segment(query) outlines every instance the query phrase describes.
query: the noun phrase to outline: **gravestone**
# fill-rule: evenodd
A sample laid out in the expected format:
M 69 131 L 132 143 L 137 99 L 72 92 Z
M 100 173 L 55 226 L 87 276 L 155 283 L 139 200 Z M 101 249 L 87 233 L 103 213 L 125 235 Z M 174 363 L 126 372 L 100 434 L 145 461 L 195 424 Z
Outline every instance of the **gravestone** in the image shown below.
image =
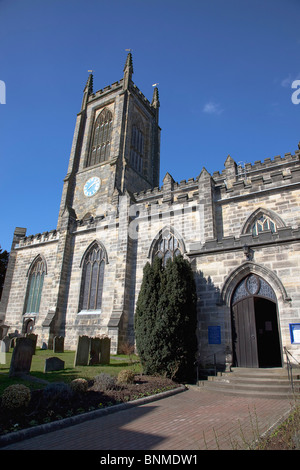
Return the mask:
M 8 336 L 11 340 L 11 347 L 13 348 L 15 347 L 17 338 L 24 337 L 25 337 L 25 336 L 18 333 L 18 329 L 17 331 L 16 329 L 14 333 L 9 333 Z
M 111 341 L 108 336 L 97 337 L 93 338 L 86 336 L 79 336 L 77 346 L 74 363 L 74 366 L 79 365 L 106 364 L 110 364 L 110 351 Z
M 3 338 L 2 341 L 5 346 L 5 351 L 6 353 L 9 352 L 11 341 L 11 339 L 7 336 Z
M 87 336 L 79 336 L 78 339 L 77 346 L 74 363 L 74 367 L 78 365 L 88 365 L 89 360 L 90 346 L 90 338 Z
M 96 338 L 90 338 L 90 358 L 89 365 L 99 364 L 100 363 L 101 345 L 101 339 L 98 337 L 94 337 Z
M 100 345 L 101 343 L 100 350 L 100 364 L 109 364 L 110 362 L 110 353 L 111 339 L 107 336 L 102 336 L 100 340 Z
M 6 348 L 5 344 L 3 340 L 0 340 L 0 364 L 6 364 Z
M 56 357 L 50 357 L 45 360 L 45 363 L 44 372 L 56 371 L 63 370 L 64 368 L 65 362 L 60 359 Z
M 4 324 L 0 326 L 0 340 L 4 339 L 4 337 L 6 337 L 8 330 L 10 327 L 8 325 L 4 325 Z
M 62 336 L 55 336 L 53 342 L 53 352 L 56 353 L 63 353 L 64 351 L 64 337 Z
M 32 340 L 33 346 L 33 353 L 35 356 L 36 348 L 36 347 L 38 335 L 36 335 L 32 333 L 29 334 L 25 337 L 31 340 Z
M 34 346 L 33 342 L 30 338 L 26 337 L 22 337 L 20 338 L 16 338 L 16 342 L 12 356 L 9 374 L 9 377 L 12 377 L 24 374 L 29 374 L 31 365 Z

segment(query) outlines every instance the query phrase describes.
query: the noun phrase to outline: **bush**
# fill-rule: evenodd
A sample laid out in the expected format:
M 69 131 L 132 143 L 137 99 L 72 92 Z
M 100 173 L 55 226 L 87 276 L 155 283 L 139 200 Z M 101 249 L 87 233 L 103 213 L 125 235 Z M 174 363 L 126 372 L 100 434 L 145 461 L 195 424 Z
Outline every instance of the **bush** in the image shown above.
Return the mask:
M 43 400 L 47 408 L 56 408 L 62 405 L 69 403 L 73 397 L 74 393 L 70 386 L 62 382 L 55 382 L 47 385 L 43 391 Z
M 105 391 L 106 390 L 111 390 L 115 388 L 116 383 L 115 378 L 110 375 L 106 373 L 100 373 L 99 375 L 94 377 L 94 383 L 98 389 Z
M 121 371 L 120 371 L 117 378 L 117 384 L 129 384 L 134 382 L 135 375 L 133 371 L 128 369 L 126 369 Z
M 71 381 L 70 386 L 73 392 L 84 393 L 86 392 L 88 388 L 88 384 L 87 380 L 82 378 L 77 378 L 79 379 L 73 379 L 75 380 Z
M 20 384 L 15 384 L 7 387 L 4 391 L 2 395 L 2 407 L 12 410 L 20 408 L 27 407 L 30 401 L 31 397 L 31 392 L 29 388 L 24 385 Z

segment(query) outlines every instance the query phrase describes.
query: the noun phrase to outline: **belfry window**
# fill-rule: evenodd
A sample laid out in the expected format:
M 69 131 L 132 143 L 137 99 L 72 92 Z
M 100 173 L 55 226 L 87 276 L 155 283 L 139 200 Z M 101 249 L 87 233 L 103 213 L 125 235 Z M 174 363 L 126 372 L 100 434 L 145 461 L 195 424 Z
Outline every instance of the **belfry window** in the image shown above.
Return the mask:
M 44 260 L 39 256 L 34 263 L 30 270 L 28 284 L 26 300 L 25 313 L 33 313 L 37 314 L 39 311 L 43 286 L 44 278 L 46 272 L 46 268 Z
M 86 165 L 87 167 L 95 165 L 103 162 L 108 160 L 110 156 L 111 137 L 112 127 L 112 113 L 108 109 L 104 109 L 99 115 L 95 121 L 94 126 L 92 138 L 92 143 L 90 151 L 88 160 Z
M 162 262 L 165 267 L 168 259 L 173 259 L 178 255 L 182 254 L 179 241 L 177 239 L 171 232 L 162 234 L 162 235 L 157 241 L 154 247 L 153 253 L 153 257 L 157 256 L 162 259 Z
M 144 144 L 144 136 L 142 132 L 138 127 L 134 125 L 132 128 L 131 144 L 130 159 L 131 164 L 134 169 L 140 173 L 144 172 L 143 171 Z
M 252 236 L 256 236 L 260 233 L 269 230 L 273 233 L 276 232 L 276 225 L 274 221 L 267 216 L 266 215 L 262 215 L 257 219 L 256 219 L 252 227 Z
M 104 277 L 105 261 L 105 257 L 103 249 L 100 247 L 98 243 L 94 243 L 87 253 L 84 259 L 83 264 L 79 311 L 93 311 L 101 309 Z

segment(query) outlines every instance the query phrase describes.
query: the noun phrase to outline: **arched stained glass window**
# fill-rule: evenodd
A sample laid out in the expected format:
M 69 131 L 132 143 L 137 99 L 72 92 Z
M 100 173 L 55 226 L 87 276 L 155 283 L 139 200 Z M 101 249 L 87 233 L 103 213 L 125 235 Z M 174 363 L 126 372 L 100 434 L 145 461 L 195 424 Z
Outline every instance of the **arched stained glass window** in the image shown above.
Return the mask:
M 99 115 L 96 120 L 94 124 L 92 139 L 92 143 L 88 160 L 86 166 L 89 167 L 108 160 L 110 156 L 111 137 L 112 127 L 112 114 L 109 110 L 105 108 Z
M 274 221 L 269 217 L 265 215 L 261 215 L 260 217 L 256 219 L 252 227 L 252 234 L 255 236 L 262 232 L 269 230 L 273 233 L 276 232 L 276 225 Z
M 181 254 L 182 254 L 179 241 L 177 239 L 171 232 L 168 232 L 161 235 L 161 236 L 156 243 L 153 252 L 153 257 L 157 256 L 162 259 L 162 262 L 165 267 L 168 259 L 175 259 L 173 258 Z
M 104 279 L 105 259 L 104 252 L 98 243 L 94 243 L 85 256 L 83 263 L 83 267 L 81 289 L 80 302 L 79 311 L 87 311 L 100 310 L 102 303 L 103 283 Z
M 44 278 L 46 272 L 46 268 L 44 260 L 39 256 L 34 263 L 30 270 L 28 284 L 27 292 L 26 301 L 25 313 L 39 313 L 39 311 L 43 286 Z

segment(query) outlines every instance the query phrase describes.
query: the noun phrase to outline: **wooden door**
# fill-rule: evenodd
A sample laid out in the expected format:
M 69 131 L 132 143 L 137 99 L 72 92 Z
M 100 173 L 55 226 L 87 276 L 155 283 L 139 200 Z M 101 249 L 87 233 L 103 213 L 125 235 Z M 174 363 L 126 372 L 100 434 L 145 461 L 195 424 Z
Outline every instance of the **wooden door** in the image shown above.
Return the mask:
M 253 297 L 248 297 L 241 300 L 232 307 L 233 313 L 234 335 L 235 365 L 239 367 L 248 367 L 252 368 L 259 367 L 257 340 L 256 331 L 255 310 Z

